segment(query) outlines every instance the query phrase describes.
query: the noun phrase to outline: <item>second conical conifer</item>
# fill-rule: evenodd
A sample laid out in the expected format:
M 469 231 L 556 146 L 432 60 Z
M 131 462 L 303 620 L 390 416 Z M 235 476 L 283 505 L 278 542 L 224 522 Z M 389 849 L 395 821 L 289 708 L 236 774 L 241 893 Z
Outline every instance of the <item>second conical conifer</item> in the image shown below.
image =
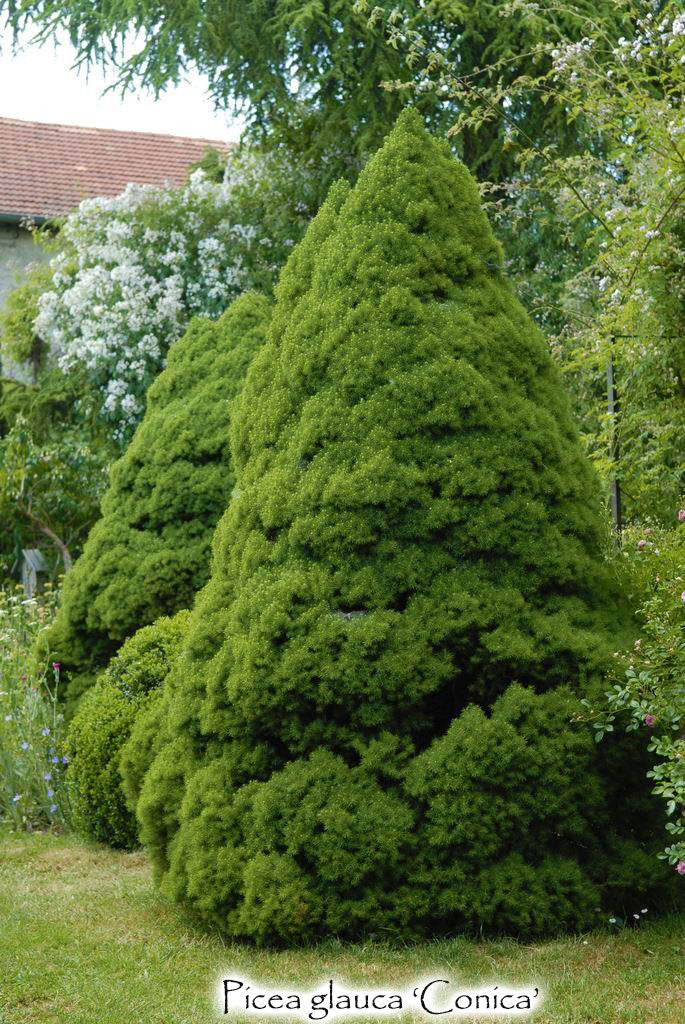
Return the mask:
M 168 365 L 149 389 L 146 412 L 123 457 L 112 466 L 109 488 L 102 501 L 102 517 L 93 527 L 79 559 L 65 580 L 61 605 L 55 624 L 40 637 L 43 658 L 59 663 L 71 706 L 90 685 L 124 640 L 142 626 L 191 605 L 195 592 L 207 581 L 212 532 L 229 499 L 234 483 L 227 437 L 232 403 L 242 384 L 249 362 L 264 340 L 271 310 L 269 300 L 253 292 L 238 299 L 217 322 L 198 317 L 169 352 Z

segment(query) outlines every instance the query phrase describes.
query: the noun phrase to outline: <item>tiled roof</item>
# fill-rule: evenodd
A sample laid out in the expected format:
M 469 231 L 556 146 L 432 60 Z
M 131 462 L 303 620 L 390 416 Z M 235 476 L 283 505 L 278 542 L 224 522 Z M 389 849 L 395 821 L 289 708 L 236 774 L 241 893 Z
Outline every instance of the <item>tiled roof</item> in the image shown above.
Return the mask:
M 42 219 L 67 214 L 84 198 L 116 196 L 128 183 L 149 184 L 180 184 L 186 179 L 189 166 L 202 158 L 208 145 L 225 151 L 230 146 L 224 142 L 157 134 L 39 123 L 0 117 L 0 216 L 7 215 Z

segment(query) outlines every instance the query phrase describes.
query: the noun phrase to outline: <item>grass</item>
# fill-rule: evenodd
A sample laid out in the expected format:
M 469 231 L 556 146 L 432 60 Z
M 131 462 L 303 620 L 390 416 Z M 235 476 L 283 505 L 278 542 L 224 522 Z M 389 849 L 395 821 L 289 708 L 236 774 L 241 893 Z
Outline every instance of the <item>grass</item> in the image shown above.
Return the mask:
M 0 1024 L 198 1024 L 220 1019 L 281 1020 L 281 1016 L 221 1017 L 213 989 L 223 972 L 290 989 L 305 989 L 328 976 L 363 987 L 392 989 L 428 975 L 470 983 L 500 981 L 523 986 L 538 985 L 546 994 L 544 1005 L 531 1019 L 540 1024 L 685 1024 L 685 920 L 674 917 L 616 933 L 600 933 L 526 946 L 510 940 L 482 943 L 459 939 L 399 948 L 371 944 L 355 946 L 331 943 L 297 951 L 277 952 L 223 944 L 219 936 L 203 934 L 155 892 L 144 853 L 122 854 L 63 834 L 0 832 Z M 431 1020 L 430 1015 L 403 1019 Z M 394 1015 L 374 1020 L 398 1020 Z

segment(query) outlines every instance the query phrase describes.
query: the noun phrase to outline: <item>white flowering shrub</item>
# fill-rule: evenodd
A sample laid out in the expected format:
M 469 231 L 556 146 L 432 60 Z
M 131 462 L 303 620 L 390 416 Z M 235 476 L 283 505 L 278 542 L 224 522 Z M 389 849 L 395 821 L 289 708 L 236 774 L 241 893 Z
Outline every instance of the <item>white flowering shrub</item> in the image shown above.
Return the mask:
M 85 200 L 66 220 L 61 231 L 62 250 L 52 261 L 52 281 L 39 300 L 35 329 L 63 371 L 85 370 L 118 442 L 128 438 L 142 416 L 147 388 L 164 364 L 167 350 L 183 333 L 190 317 L 201 315 L 216 319 L 237 295 L 251 287 L 269 291 L 292 245 L 299 239 L 310 216 L 307 194 L 310 177 L 306 171 L 292 171 L 277 154 L 260 156 L 243 151 L 229 159 L 223 181 L 214 183 L 202 170 L 195 170 L 184 187 L 129 186 L 117 197 Z

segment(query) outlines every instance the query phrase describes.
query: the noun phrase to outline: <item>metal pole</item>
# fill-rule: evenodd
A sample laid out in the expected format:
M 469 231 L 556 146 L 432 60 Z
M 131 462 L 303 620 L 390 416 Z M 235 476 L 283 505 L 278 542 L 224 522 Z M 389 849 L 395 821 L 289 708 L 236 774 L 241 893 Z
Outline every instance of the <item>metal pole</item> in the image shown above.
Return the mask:
M 620 456 L 618 423 L 619 411 L 619 397 L 615 382 L 614 372 L 613 349 L 614 340 L 612 337 L 607 370 L 607 387 L 608 409 L 611 425 L 610 455 L 613 466 L 611 485 L 611 511 L 618 544 L 620 544 L 622 525 L 622 514 L 620 484 L 618 476 Z

